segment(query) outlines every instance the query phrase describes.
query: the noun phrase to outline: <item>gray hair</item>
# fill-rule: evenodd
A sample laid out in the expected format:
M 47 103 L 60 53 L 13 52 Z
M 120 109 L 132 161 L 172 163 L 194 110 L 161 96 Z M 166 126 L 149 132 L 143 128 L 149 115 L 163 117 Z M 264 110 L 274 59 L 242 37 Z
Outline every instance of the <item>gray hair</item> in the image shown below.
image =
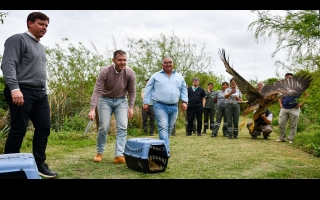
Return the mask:
M 197 77 L 195 77 L 191 80 L 194 81 L 199 81 L 201 80 Z
M 171 59 L 171 60 L 173 64 L 173 59 L 171 57 L 167 56 L 165 57 L 161 60 L 161 64 L 163 64 L 164 59 L 168 58 Z
M 260 85 L 264 86 L 264 82 L 263 81 L 259 81 L 258 83 L 257 81 L 257 85 L 262 84 Z

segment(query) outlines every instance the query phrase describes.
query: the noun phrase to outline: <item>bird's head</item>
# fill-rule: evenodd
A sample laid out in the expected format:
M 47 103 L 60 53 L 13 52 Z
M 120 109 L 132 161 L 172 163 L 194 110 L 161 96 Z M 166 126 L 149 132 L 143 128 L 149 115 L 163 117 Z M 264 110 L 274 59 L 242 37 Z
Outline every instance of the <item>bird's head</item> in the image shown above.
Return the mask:
M 283 97 L 283 94 L 280 92 L 276 94 L 276 98 L 278 99 Z
M 279 101 L 277 100 L 283 97 L 283 94 L 281 92 L 277 92 L 273 94 L 272 97 L 273 100 L 271 101 L 276 102 Z
M 282 98 L 283 96 L 283 94 L 282 93 L 277 91 L 278 92 L 273 92 L 266 95 L 265 98 L 265 103 L 269 104 L 270 105 L 278 101 L 278 99 Z

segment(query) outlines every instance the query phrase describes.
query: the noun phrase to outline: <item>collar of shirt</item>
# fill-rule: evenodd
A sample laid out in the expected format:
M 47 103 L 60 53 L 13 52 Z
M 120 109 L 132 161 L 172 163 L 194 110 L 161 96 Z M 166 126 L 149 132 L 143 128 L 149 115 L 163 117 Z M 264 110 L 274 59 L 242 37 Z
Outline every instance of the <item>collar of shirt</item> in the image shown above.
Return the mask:
M 115 68 L 115 64 L 113 64 L 114 69 L 117 74 L 121 74 L 123 70 L 122 69 L 119 73 Z
M 199 88 L 197 87 L 192 86 L 193 91 L 195 91 Z
M 38 40 L 33 34 L 28 31 L 24 32 L 27 34 L 35 40 L 38 41 L 40 41 L 40 39 Z
M 163 69 L 159 72 L 162 73 L 166 73 Z M 172 73 L 175 73 L 175 70 L 173 69 Z

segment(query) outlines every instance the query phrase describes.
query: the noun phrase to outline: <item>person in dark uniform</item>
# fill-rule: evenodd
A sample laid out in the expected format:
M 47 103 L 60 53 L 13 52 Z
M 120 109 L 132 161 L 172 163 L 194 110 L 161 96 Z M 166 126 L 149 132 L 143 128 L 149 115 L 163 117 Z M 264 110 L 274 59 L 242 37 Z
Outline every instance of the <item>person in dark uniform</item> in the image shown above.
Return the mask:
M 226 111 L 226 99 L 224 93 L 226 88 L 227 89 L 229 87 L 229 83 L 227 82 L 223 82 L 222 85 L 222 89 L 217 91 L 215 94 L 214 99 L 217 105 L 216 110 L 216 120 L 213 128 L 211 137 L 216 137 L 218 133 L 222 119 L 222 117 L 224 121 L 223 124 L 223 135 L 226 137 L 228 137 L 228 133 Z
M 213 83 L 208 83 L 208 87 L 206 92 L 205 90 L 206 96 L 206 103 L 204 107 L 204 125 L 203 132 L 201 133 L 205 134 L 206 133 L 206 129 L 208 129 L 210 124 L 210 128 L 210 130 L 213 130 L 215 114 L 216 112 L 216 103 L 214 102 L 214 98 L 216 91 L 213 90 Z M 208 122 L 210 118 L 210 123 Z
M 201 137 L 202 121 L 202 117 L 204 106 L 206 102 L 206 95 L 204 89 L 200 87 L 199 86 L 200 79 L 196 77 L 194 78 L 193 79 L 193 86 L 189 87 L 188 88 L 188 107 L 187 111 L 188 123 L 188 129 L 187 136 L 193 135 L 192 134 L 194 118 L 196 114 L 197 124 L 197 135 Z

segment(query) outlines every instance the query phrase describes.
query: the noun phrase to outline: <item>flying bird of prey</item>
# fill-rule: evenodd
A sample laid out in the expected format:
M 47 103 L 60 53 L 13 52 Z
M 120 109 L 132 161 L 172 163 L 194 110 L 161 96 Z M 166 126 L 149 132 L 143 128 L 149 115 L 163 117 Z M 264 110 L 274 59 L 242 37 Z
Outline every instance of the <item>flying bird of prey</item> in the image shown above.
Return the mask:
M 309 87 L 313 77 L 306 75 L 298 76 L 294 76 L 291 78 L 280 80 L 272 84 L 267 84 L 259 91 L 246 80 L 232 68 L 229 64 L 229 56 L 227 60 L 226 58 L 224 49 L 219 50 L 220 59 L 223 61 L 227 72 L 232 76 L 236 83 L 239 89 L 245 96 L 247 100 L 247 107 L 242 113 L 244 118 L 244 122 L 239 126 L 241 130 L 245 123 L 246 116 L 255 110 L 257 111 L 253 115 L 253 119 L 255 119 L 264 113 L 265 109 L 271 105 L 277 102 L 279 98 L 287 96 L 299 96 Z M 254 127 L 254 122 L 251 127 L 248 128 L 252 131 Z

